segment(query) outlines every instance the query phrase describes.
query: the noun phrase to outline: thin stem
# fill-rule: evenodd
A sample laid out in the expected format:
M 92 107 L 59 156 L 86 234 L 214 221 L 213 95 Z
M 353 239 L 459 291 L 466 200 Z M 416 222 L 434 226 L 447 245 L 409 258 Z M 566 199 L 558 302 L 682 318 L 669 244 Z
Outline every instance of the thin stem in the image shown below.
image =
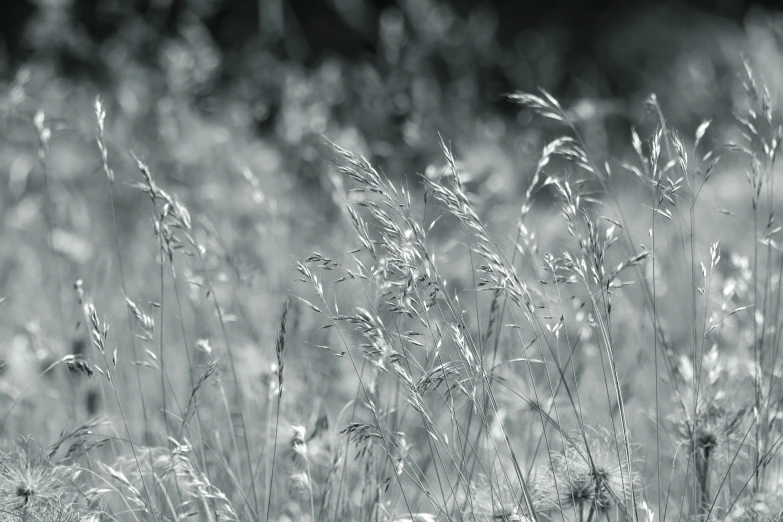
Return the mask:
M 279 426 L 280 406 L 282 399 L 282 389 L 280 392 L 277 402 L 276 417 L 275 422 L 274 439 L 272 457 L 270 476 L 268 487 L 269 488 L 266 511 L 266 520 L 269 521 L 272 493 L 275 465 L 276 450 Z

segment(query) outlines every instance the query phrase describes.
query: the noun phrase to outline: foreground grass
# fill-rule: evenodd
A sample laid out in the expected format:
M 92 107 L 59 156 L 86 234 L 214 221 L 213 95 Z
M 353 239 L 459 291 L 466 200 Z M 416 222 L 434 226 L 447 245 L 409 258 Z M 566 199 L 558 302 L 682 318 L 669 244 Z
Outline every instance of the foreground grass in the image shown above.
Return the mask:
M 319 210 L 290 203 L 287 215 L 265 195 L 276 181 L 240 167 L 231 201 L 193 208 L 176 188 L 177 176 L 161 175 L 145 156 L 111 140 L 111 114 L 99 98 L 93 105 L 94 167 L 86 201 L 101 206 L 106 237 L 91 238 L 111 252 L 92 272 L 74 274 L 70 259 L 84 254 L 61 220 L 76 208 L 52 176 L 67 125 L 39 110 L 33 119 L 38 164 L 28 170 L 40 176 L 41 251 L 54 252 L 41 275 L 40 296 L 11 294 L 1 310 L 29 300 L 49 301 L 40 311 L 47 327 L 28 322 L 11 344 L 42 346 L 31 376 L 15 375 L 0 425 L 9 445 L 0 462 L 0 500 L 8 517 L 32 520 L 79 520 L 101 517 L 127 520 L 558 520 L 777 519 L 780 515 L 778 451 L 782 440 L 778 381 L 783 261 L 777 241 L 775 163 L 782 132 L 767 89 L 748 65 L 743 73 L 746 107 L 737 117 L 734 142 L 710 148 L 710 120 L 688 132 L 671 129 L 655 96 L 646 101 L 653 124 L 648 137 L 630 133 L 631 160 L 596 158 L 584 141 L 581 129 L 549 93 L 510 95 L 510 100 L 556 125 L 516 207 L 513 230 L 492 225 L 491 210 L 466 187 L 457 153 L 442 139 L 442 164 L 404 182 L 390 180 L 360 154 L 329 143 L 334 164 L 331 199 L 340 205 L 337 223 L 322 243 L 330 247 L 288 260 L 284 238 L 297 233 L 295 213 L 322 220 Z M 748 197 L 732 210 L 701 200 L 715 183 L 734 185 L 743 175 Z M 253 249 L 286 259 L 259 268 Z M 737 231 L 728 253 L 714 231 Z M 129 224 L 118 217 L 126 206 L 137 219 Z M 245 224 L 258 213 L 263 232 Z M 279 201 L 305 201 L 288 192 Z

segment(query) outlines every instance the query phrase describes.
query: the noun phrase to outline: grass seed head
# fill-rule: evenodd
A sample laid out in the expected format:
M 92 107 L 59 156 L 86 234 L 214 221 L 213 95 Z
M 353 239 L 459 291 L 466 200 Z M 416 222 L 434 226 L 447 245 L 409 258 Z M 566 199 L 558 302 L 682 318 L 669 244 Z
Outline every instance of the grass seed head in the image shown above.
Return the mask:
M 278 369 L 277 367 L 278 383 L 278 388 L 280 391 L 280 395 L 282 395 L 282 388 L 284 377 L 285 344 L 286 332 L 286 325 L 289 306 L 289 301 L 286 301 L 280 320 L 276 341 L 276 346 L 275 344 Z

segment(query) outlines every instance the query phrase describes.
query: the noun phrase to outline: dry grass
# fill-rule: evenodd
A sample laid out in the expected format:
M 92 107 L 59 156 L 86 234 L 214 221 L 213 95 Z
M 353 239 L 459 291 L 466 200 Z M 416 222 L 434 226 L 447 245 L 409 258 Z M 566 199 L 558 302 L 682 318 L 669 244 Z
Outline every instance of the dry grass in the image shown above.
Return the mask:
M 236 186 L 225 192 L 196 167 L 192 184 L 163 159 L 150 160 L 114 139 L 112 106 L 95 100 L 88 134 L 94 134 L 93 173 L 77 206 L 57 171 L 68 124 L 37 110 L 29 125 L 38 161 L 28 176 L 41 180 L 40 227 L 31 232 L 41 243 L 38 292 L 10 293 L 0 307 L 42 308 L 11 339 L 34 354 L 12 367 L 0 424 L 7 450 L 0 458 L 0 520 L 367 520 L 404 521 L 577 520 L 779 520 L 783 432 L 779 381 L 783 261 L 776 212 L 782 202 L 775 163 L 783 132 L 769 91 L 747 62 L 742 73 L 744 91 L 734 130 L 714 131 L 709 119 L 694 129 L 672 129 L 656 96 L 647 99 L 649 135 L 631 130 L 625 158 L 597 157 L 583 138 L 584 130 L 549 92 L 508 96 L 552 133 L 511 210 L 515 221 L 492 222 L 493 208 L 470 188 L 458 151 L 440 138 L 442 160 L 418 177 L 388 176 L 362 155 L 327 141 L 320 150 L 330 160 L 332 214 L 231 157 Z M 103 252 L 95 263 L 77 262 L 85 247 L 67 236 L 67 223 L 80 221 L 96 233 L 88 243 Z M 715 184 L 735 185 L 742 178 L 747 194 L 732 199 L 737 208 L 724 210 L 709 198 Z M 318 221 L 321 237 L 291 239 L 302 221 Z M 28 435 L 23 448 L 11 451 L 11 443 Z M 192 186 L 219 194 L 202 198 Z

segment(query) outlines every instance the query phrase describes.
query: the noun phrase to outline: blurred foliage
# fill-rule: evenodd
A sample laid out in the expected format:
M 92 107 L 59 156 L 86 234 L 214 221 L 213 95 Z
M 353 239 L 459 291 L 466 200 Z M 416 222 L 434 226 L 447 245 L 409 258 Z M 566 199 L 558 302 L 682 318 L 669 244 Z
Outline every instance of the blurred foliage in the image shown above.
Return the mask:
M 3 19 L 5 50 L 0 52 L 0 101 L 3 238 L 16 247 L 0 254 L 0 283 L 4 294 L 27 295 L 34 289 L 58 287 L 59 302 L 74 301 L 68 284 L 87 272 L 108 295 L 114 292 L 117 271 L 112 254 L 97 247 L 113 240 L 95 135 L 93 99 L 100 94 L 108 114 L 109 160 L 124 184 L 137 177 L 130 150 L 147 160 L 164 184 L 182 196 L 211 233 L 211 246 L 232 265 L 235 277 L 276 281 L 273 286 L 259 285 L 253 306 L 263 307 L 264 296 L 281 293 L 289 255 L 317 245 L 345 243 L 339 227 L 323 228 L 341 218 L 324 138 L 366 155 L 388 175 L 416 186 L 419 175 L 441 163 L 439 136 L 454 144 L 468 192 L 475 196 L 483 218 L 501 230 L 516 219 L 515 204 L 553 131 L 503 98 L 506 93 L 543 87 L 557 94 L 598 158 L 624 157 L 630 126 L 653 129 L 642 102 L 654 91 L 674 127 L 693 130 L 708 113 L 719 136 L 725 138 L 741 83 L 735 76 L 743 52 L 753 58 L 779 100 L 782 14 L 738 5 L 724 10 L 724 16 L 676 4 L 596 11 L 573 8 L 568 17 L 552 6 L 528 10 L 506 3 L 439 2 L 434 0 L 301 2 L 48 0 L 32 4 L 16 1 Z M 150 231 L 149 212 L 134 192 L 123 188 L 117 192 L 118 233 L 122 245 L 144 244 Z M 42 175 L 33 116 L 42 110 L 52 131 L 47 169 L 52 183 L 48 195 Z M 129 267 L 151 267 L 150 251 L 124 250 Z M 28 324 L 30 308 L 18 307 L 4 317 L 11 325 Z M 58 279 L 47 245 L 47 223 L 54 227 L 51 244 L 62 260 Z M 144 287 L 145 271 L 134 269 L 129 287 Z M 57 299 L 37 314 L 56 322 Z M 64 333 L 60 350 L 65 354 L 71 333 Z M 542 236 L 552 227 L 542 222 Z
M 730 115 L 732 78 L 741 53 L 767 48 L 780 37 L 780 22 L 775 16 L 739 2 L 719 3 L 712 11 L 681 4 L 630 6 L 621 3 L 556 1 L 546 3 L 437 1 L 429 0 L 335 0 L 331 1 L 163 0 L 48 0 L 37 5 L 18 2 L 5 19 L 7 25 L 4 66 L 7 75 L 29 60 L 44 61 L 66 78 L 85 79 L 97 85 L 108 99 L 113 90 L 120 99 L 132 77 L 150 99 L 172 96 L 187 98 L 206 114 L 215 115 L 236 104 L 259 132 L 298 145 L 334 127 L 354 126 L 374 156 L 400 158 L 433 153 L 437 130 L 454 129 L 451 140 L 472 140 L 479 122 L 498 118 L 505 124 L 526 126 L 529 115 L 515 122 L 516 111 L 502 96 L 518 90 L 533 91 L 540 86 L 558 94 L 579 118 L 623 129 L 641 119 L 637 109 L 650 92 L 656 92 L 678 126 L 693 126 L 704 112 Z M 137 111 L 153 109 L 141 102 Z
M 734 6 L 722 16 L 680 5 L 612 9 L 607 15 L 574 8 L 569 17 L 551 6 L 525 10 L 508 3 L 439 2 L 434 0 L 299 2 L 48 0 L 34 4 L 18 2 L 4 19 L 5 52 L 0 51 L 0 107 L 3 237 L 16 248 L 2 252 L 0 280 L 4 295 L 27 295 L 34 289 L 57 290 L 60 302 L 74 302 L 69 283 L 89 272 L 91 285 L 113 295 L 117 270 L 112 254 L 97 246 L 111 244 L 113 235 L 94 135 L 93 99 L 100 94 L 106 108 L 110 160 L 123 184 L 138 179 L 130 150 L 147 160 L 164 184 L 182 196 L 212 235 L 210 246 L 232 265 L 233 276 L 251 284 L 254 308 L 264 309 L 264 297 L 282 292 L 290 253 L 345 241 L 341 227 L 323 228 L 341 218 L 325 139 L 362 152 L 388 175 L 416 187 L 419 176 L 442 162 L 439 136 L 454 144 L 468 192 L 474 195 L 483 217 L 501 231 L 516 220 L 515 201 L 526 188 L 542 148 L 556 132 L 506 100 L 504 94 L 541 86 L 558 94 L 596 157 L 624 157 L 630 126 L 653 129 L 643 101 L 655 91 L 674 128 L 692 129 L 709 113 L 719 133 L 728 126 L 741 87 L 736 75 L 742 52 L 750 55 L 766 76 L 775 102 L 779 97 L 781 48 L 783 17 L 779 12 Z M 150 231 L 149 210 L 132 190 L 117 190 L 118 235 L 122 245 L 145 244 Z M 33 116 L 42 110 L 53 133 L 48 154 L 49 194 L 42 175 Z M 151 251 L 122 250 L 130 267 L 151 267 Z M 9 325 L 28 324 L 30 308 L 22 306 L 5 315 Z M 61 260 L 58 275 L 48 251 L 47 223 L 53 227 L 51 245 Z M 144 288 L 145 270 L 133 270 L 129 288 Z M 36 315 L 57 322 L 57 299 Z M 71 334 L 64 331 L 59 352 L 67 354 Z M 553 227 L 542 221 L 541 237 Z

